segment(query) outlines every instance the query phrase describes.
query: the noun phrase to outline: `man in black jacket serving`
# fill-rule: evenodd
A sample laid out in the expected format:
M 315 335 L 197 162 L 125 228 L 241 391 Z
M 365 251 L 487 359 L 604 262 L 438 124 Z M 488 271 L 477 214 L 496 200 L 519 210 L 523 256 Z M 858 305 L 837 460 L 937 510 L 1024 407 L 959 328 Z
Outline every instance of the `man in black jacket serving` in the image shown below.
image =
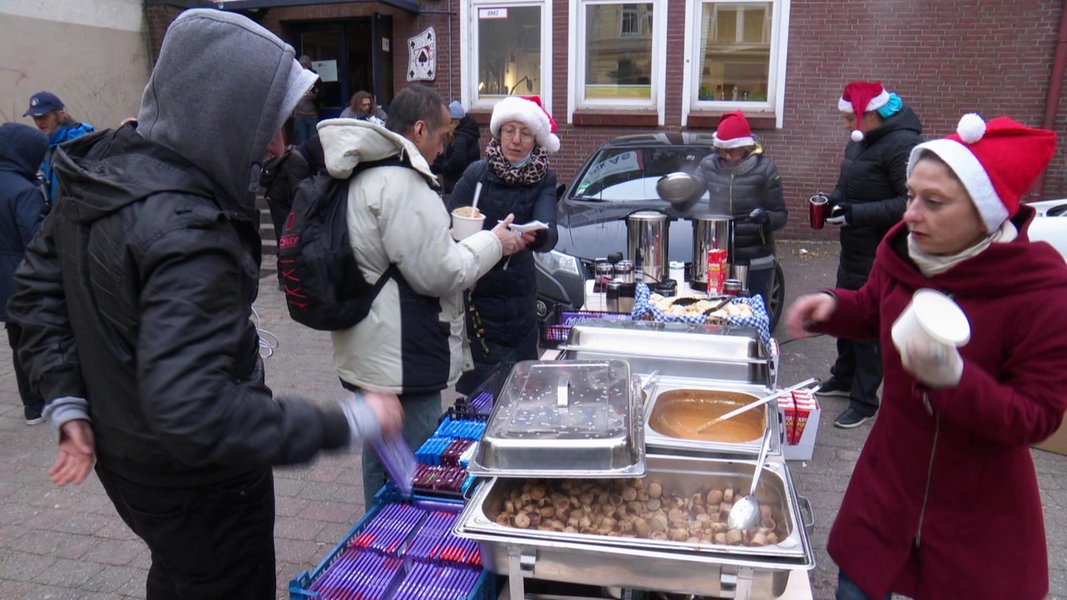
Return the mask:
M 253 198 L 268 143 L 317 76 L 298 65 L 291 47 L 247 18 L 215 10 L 188 10 L 172 22 L 142 99 L 137 122 L 82 137 L 60 148 L 55 158 L 62 194 L 44 228 L 28 248 L 9 307 L 10 317 L 22 327 L 19 354 L 46 403 L 45 416 L 59 433 L 59 456 L 49 473 L 58 485 L 83 482 L 93 467 L 122 519 L 148 544 L 152 556 L 146 598 L 275 598 L 273 465 L 308 462 L 321 450 L 342 449 L 379 434 L 399 431 L 403 415 L 394 393 L 347 394 L 338 404 L 323 408 L 304 399 L 275 399 L 266 384 L 250 307 L 258 292 L 260 249 Z
M 858 289 L 866 282 L 874 261 L 876 248 L 888 230 L 902 218 L 906 202 L 906 168 L 911 149 L 921 141 L 921 124 L 917 115 L 894 93 L 886 91 L 881 82 L 851 82 L 846 87 L 837 105 L 852 140 L 846 147 L 837 184 L 830 198 L 831 210 L 826 222 L 840 226 L 840 254 L 836 287 Z M 833 421 L 836 427 L 857 428 L 874 417 L 879 405 L 877 391 L 882 379 L 882 364 L 877 340 L 860 341 L 839 339 L 837 343 L 838 356 L 831 370 L 832 376 L 817 391 L 819 395 L 848 397 L 851 405 Z

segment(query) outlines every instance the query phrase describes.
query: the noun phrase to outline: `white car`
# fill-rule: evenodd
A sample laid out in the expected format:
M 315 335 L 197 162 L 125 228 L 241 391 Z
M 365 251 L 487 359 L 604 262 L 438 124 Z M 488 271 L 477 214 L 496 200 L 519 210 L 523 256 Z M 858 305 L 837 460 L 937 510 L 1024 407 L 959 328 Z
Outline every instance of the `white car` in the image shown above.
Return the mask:
M 1067 259 L 1067 198 L 1034 202 L 1027 204 L 1037 210 L 1037 215 L 1029 229 L 1029 239 L 1034 240 L 1046 241 L 1053 246 Z

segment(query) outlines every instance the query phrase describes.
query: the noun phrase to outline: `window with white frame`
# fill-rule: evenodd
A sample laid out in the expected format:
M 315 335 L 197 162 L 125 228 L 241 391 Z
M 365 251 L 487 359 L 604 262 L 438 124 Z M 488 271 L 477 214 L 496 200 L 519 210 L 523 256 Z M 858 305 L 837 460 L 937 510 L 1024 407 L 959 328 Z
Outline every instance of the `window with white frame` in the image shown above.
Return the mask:
M 647 108 L 657 106 L 662 79 L 665 32 L 665 0 L 651 0 L 644 2 L 621 2 L 613 0 L 579 0 L 571 3 L 571 18 L 574 25 L 572 64 L 575 73 L 573 93 L 579 108 Z
M 685 83 L 690 107 L 698 109 L 741 109 L 779 112 L 784 76 L 789 0 L 769 0 L 753 2 L 718 0 L 699 0 L 688 5 L 687 12 L 688 33 L 686 43 L 693 68 L 686 74 Z
M 521 1 L 499 0 L 470 0 L 468 5 L 467 34 L 472 51 L 467 52 L 467 91 L 473 107 L 491 108 L 497 100 L 509 95 L 541 95 L 546 102 L 549 95 L 549 69 L 551 32 L 550 13 L 550 0 Z

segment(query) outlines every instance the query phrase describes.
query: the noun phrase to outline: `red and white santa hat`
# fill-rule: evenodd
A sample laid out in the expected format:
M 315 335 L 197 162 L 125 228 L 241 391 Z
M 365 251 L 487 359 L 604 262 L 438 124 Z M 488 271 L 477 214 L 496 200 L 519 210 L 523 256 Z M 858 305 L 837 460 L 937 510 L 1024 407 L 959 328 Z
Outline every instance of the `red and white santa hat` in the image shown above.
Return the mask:
M 748 122 L 741 110 L 736 110 L 722 115 L 717 129 L 713 135 L 713 147 L 727 149 L 753 146 L 755 142 Z
M 556 123 L 544 108 L 539 96 L 510 96 L 498 101 L 491 115 L 490 130 L 493 137 L 499 139 L 500 129 L 504 123 L 512 121 L 521 122 L 534 132 L 537 144 L 544 147 L 548 153 L 556 153 L 560 147 L 560 140 L 555 134 L 557 128 Z
M 968 113 L 960 119 L 956 132 L 944 138 L 921 143 L 911 150 L 907 171 L 909 178 L 923 150 L 934 153 L 951 168 L 967 190 L 989 232 L 994 232 L 1009 218 L 1017 214 L 1021 198 L 1032 188 L 1038 177 L 1049 164 L 1055 152 L 1056 134 L 1048 130 L 1029 128 L 1008 117 L 998 117 L 986 122 L 976 113 Z
M 881 82 L 863 82 L 859 81 L 847 84 L 838 103 L 838 110 L 845 113 L 854 113 L 857 118 L 857 126 L 862 119 L 863 114 L 870 111 L 874 111 L 886 105 L 890 100 L 890 96 L 883 86 Z M 861 129 L 854 129 L 850 136 L 853 141 L 859 142 L 865 137 Z

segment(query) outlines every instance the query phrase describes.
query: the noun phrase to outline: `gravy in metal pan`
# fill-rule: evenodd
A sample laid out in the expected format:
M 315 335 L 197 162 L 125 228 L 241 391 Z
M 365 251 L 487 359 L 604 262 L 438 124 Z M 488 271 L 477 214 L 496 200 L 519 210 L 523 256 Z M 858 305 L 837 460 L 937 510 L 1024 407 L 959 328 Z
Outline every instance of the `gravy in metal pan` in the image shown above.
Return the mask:
M 719 416 L 753 401 L 759 398 L 747 393 L 711 390 L 677 389 L 659 393 L 648 424 L 658 434 L 682 439 L 728 443 L 742 443 L 760 439 L 766 426 L 763 407 L 756 408 L 719 423 L 701 432 L 696 432 L 700 427 Z

